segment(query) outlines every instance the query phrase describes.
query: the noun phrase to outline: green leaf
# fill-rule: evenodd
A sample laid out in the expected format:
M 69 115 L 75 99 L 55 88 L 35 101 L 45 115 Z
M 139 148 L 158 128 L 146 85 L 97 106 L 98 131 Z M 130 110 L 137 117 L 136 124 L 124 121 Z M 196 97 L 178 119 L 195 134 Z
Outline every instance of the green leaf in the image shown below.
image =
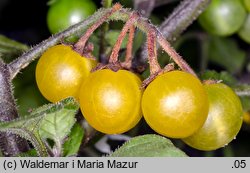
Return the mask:
M 23 153 L 18 154 L 16 157 L 37 157 L 38 156 L 36 150 L 34 149 L 32 149 L 28 151 Z
M 47 154 L 46 148 L 38 132 L 40 125 L 47 116 L 49 117 L 52 115 L 56 116 L 58 112 L 62 112 L 64 110 L 75 113 L 78 110 L 79 106 L 76 101 L 72 98 L 68 98 L 56 104 L 48 104 L 36 109 L 30 113 L 30 114 L 11 121 L 5 122 L 0 122 L 0 132 L 4 132 L 16 134 L 26 139 L 27 140 L 29 140 L 36 149 L 39 156 L 46 156 Z
M 55 111 L 49 112 L 46 116 L 42 121 L 39 129 L 39 133 L 43 139 L 51 139 L 55 141 L 62 141 L 69 133 L 71 129 L 75 122 L 75 114 L 79 107 L 75 102 L 73 104 L 69 104 L 65 106 L 65 105 L 59 109 L 57 107 L 51 108 L 57 111 Z
M 4 60 L 8 61 L 8 59 L 6 59 L 6 55 L 9 59 L 9 57 L 21 54 L 23 52 L 28 50 L 30 48 L 27 45 L 20 43 L 16 41 L 10 39 L 2 35 L 0 35 L 0 54 L 4 59 Z
M 1 127 L 0 132 L 3 132 L 10 133 L 18 135 L 23 138 L 31 142 L 34 147 L 36 150 L 38 155 L 42 157 L 44 157 L 48 156 L 47 150 L 36 129 L 35 129 L 32 131 L 30 131 L 24 128 L 17 128 L 13 127 L 15 128 L 2 128 Z
M 79 108 L 79 106 L 75 99 L 74 99 L 70 97 L 71 98 L 67 98 L 61 101 L 54 104 L 48 104 L 40 107 L 36 109 L 31 112 L 30 117 L 31 115 L 42 114 L 49 114 L 54 113 L 63 109 L 68 109 L 77 111 Z
M 222 82 L 226 84 L 231 86 L 236 85 L 237 81 L 233 76 L 226 71 L 219 72 L 213 71 L 215 70 L 209 71 L 209 70 L 201 74 L 201 78 L 204 80 L 210 80 L 208 79 L 215 80 L 222 80 Z
M 249 96 L 241 96 L 240 98 L 242 105 L 244 111 L 249 111 L 250 109 L 250 100 Z
M 64 156 L 71 156 L 76 155 L 80 147 L 82 140 L 84 136 L 84 131 L 82 127 L 77 123 L 73 126 L 73 127 L 70 134 L 69 135 L 68 139 L 65 142 L 63 146 Z
M 105 38 L 109 45 L 111 46 L 115 45 L 115 44 L 120 33 L 120 31 L 118 30 L 112 30 L 108 32 L 107 32 L 105 36 Z M 121 49 L 126 48 L 126 45 L 128 41 L 128 37 L 127 34 L 123 41 L 121 47 Z
M 0 46 L 2 47 L 11 48 L 9 49 L 13 48 L 11 49 L 21 50 L 23 51 L 28 50 L 28 46 L 24 44 L 8 38 L 6 36 L 2 35 L 0 35 Z
M 233 39 L 229 38 L 219 37 L 211 36 L 210 40 L 209 38 L 208 51 L 208 57 L 211 62 L 215 63 L 220 66 L 225 68 L 228 71 L 232 73 L 236 73 L 241 71 L 243 67 L 246 57 L 246 53 L 239 48 L 237 44 Z
M 135 137 L 130 140 L 114 152 L 109 155 L 112 157 L 183 157 L 187 156 L 184 152 L 174 146 L 172 142 L 168 139 L 164 137 L 162 137 L 158 135 L 153 135 L 149 134 L 151 135 L 146 135 Z

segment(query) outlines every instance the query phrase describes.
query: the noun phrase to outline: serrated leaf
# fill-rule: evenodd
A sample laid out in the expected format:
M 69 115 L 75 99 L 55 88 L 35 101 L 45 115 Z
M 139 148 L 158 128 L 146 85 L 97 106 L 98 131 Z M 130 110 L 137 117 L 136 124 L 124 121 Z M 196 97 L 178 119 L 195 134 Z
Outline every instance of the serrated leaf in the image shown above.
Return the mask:
M 47 114 L 54 113 L 61 110 L 62 109 L 68 109 L 75 110 L 75 111 L 79 109 L 79 106 L 75 99 L 71 98 L 67 98 L 63 100 L 54 104 L 49 104 L 45 105 L 33 110 L 32 111 L 30 115 L 31 116 L 38 114 Z
M 115 45 L 115 44 L 120 33 L 120 31 L 116 30 L 112 30 L 108 32 L 107 32 L 105 36 L 105 38 L 109 45 L 111 46 Z M 126 45 L 128 41 L 128 37 L 127 34 L 123 41 L 121 47 L 121 49 L 126 48 Z
M 30 113 L 30 114 L 11 121 L 5 122 L 0 122 L 0 131 L 3 132 L 11 133 L 16 134 L 30 141 L 37 150 L 40 157 L 41 156 L 46 156 L 46 147 L 45 147 L 41 138 L 38 132 L 38 129 L 43 119 L 50 115 L 56 115 L 56 113 L 61 111 L 64 110 L 70 110 L 71 112 L 75 112 L 78 110 L 79 106 L 77 102 L 72 98 L 68 98 L 56 104 L 48 104 L 36 109 Z
M 80 147 L 82 140 L 84 136 L 84 129 L 77 123 L 76 123 L 71 130 L 71 131 L 67 140 L 64 144 L 63 147 L 64 156 L 71 156 L 76 155 Z
M 232 73 L 236 73 L 242 70 L 246 57 L 246 53 L 239 48 L 237 44 L 234 40 L 230 38 L 226 38 L 222 37 L 211 36 L 210 40 L 209 38 L 208 51 L 208 57 L 211 62 L 215 63 L 220 66 L 225 68 L 228 71 Z
M 34 127 L 38 126 L 42 119 L 48 115 L 53 114 L 63 109 L 74 110 L 75 112 L 78 110 L 79 106 L 77 102 L 72 98 L 68 98 L 64 100 L 55 104 L 48 104 L 33 110 L 30 114 L 11 121 L 5 122 L 0 122 L 0 131 L 1 129 L 14 128 L 24 128 L 31 131 L 35 128 Z
M 109 155 L 112 157 L 186 157 L 187 155 L 182 151 L 174 146 L 172 142 L 168 139 L 164 137 L 162 137 L 158 135 L 153 135 L 149 134 L 151 135 L 145 135 L 133 138 L 127 142 L 122 146 L 114 152 Z
M 43 139 L 51 139 L 55 141 L 62 141 L 69 133 L 71 129 L 75 122 L 75 114 L 78 109 L 78 106 L 74 105 L 71 105 L 63 106 L 61 109 L 53 108 L 58 110 L 48 113 L 46 116 L 42 121 L 39 129 L 39 133 Z

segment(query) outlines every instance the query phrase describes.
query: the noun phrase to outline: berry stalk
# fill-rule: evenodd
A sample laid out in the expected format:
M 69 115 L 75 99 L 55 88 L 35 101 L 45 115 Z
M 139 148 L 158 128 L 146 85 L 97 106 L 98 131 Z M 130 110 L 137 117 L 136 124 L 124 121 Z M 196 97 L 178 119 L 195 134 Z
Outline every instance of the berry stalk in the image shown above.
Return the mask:
M 86 32 L 79 40 L 74 46 L 74 48 L 77 52 L 81 54 L 81 55 L 84 54 L 84 49 L 87 42 L 90 37 L 97 28 L 101 25 L 114 13 L 122 8 L 122 6 L 118 3 L 116 3 L 111 9 L 110 11 L 109 11 L 101 18 L 90 27 L 88 28 Z
M 122 29 L 122 31 L 120 33 L 114 46 L 110 56 L 109 63 L 116 63 L 118 60 L 118 55 L 122 42 L 124 39 L 130 27 L 131 28 L 134 24 L 137 20 L 138 20 L 139 16 L 136 12 L 132 12 L 132 13 Z
M 196 76 L 197 76 L 195 72 L 193 70 L 183 58 L 176 52 L 174 48 L 172 48 L 169 42 L 165 40 L 165 38 L 160 34 L 162 33 L 158 33 L 158 40 L 157 38 L 159 45 L 160 43 L 160 45 L 168 54 L 182 70 L 188 72 L 193 75 Z
M 158 62 L 157 58 L 156 41 L 156 31 L 152 29 L 150 29 L 147 35 L 147 42 L 148 56 L 148 60 L 150 68 L 150 74 L 154 74 L 158 73 L 161 69 L 161 68 Z
M 131 26 L 129 30 L 128 43 L 127 41 L 126 52 L 125 60 L 122 64 L 122 66 L 126 68 L 127 69 L 131 69 L 133 56 L 132 54 L 133 48 L 133 41 L 135 33 L 135 27 L 133 26 Z

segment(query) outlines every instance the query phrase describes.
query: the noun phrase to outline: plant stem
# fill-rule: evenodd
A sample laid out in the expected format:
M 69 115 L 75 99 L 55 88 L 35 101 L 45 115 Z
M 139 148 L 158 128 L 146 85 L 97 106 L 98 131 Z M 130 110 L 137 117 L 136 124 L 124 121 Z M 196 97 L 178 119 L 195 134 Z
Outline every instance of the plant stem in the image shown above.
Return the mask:
M 158 73 L 161 69 L 161 68 L 158 62 L 157 58 L 156 41 L 156 34 L 155 30 L 152 29 L 148 32 L 147 37 L 148 53 L 148 60 L 150 67 L 150 74 L 153 74 L 151 75 Z
M 142 14 L 142 16 L 149 17 L 153 9 L 154 9 L 155 3 L 156 0 L 134 0 L 134 8 Z
M 38 130 L 34 130 L 36 131 L 27 131 L 23 132 L 28 134 L 26 135 L 30 136 L 28 137 L 30 141 L 36 150 L 38 155 L 38 156 L 42 157 L 46 157 L 48 156 L 48 152 L 46 146 L 45 147 L 44 142 L 41 138 L 39 134 Z
M 11 62 L 10 64 L 6 65 L 3 64 L 1 60 L 0 64 L 1 68 L 0 69 L 0 103 L 0 114 L 1 120 L 8 120 L 17 118 L 17 114 L 16 107 L 11 89 L 11 81 L 17 74 L 19 72 L 42 54 L 46 50 L 50 47 L 55 45 L 61 41 L 65 38 L 71 36 L 76 33 L 80 33 L 84 32 L 84 30 L 97 21 L 106 13 L 111 9 L 101 9 L 93 15 L 87 19 L 81 22 L 70 27 L 66 30 L 51 37 L 34 47 L 27 52 L 22 55 L 17 59 Z M 15 135 L 8 133 L 0 133 L 1 139 L 0 146 L 3 154 L 7 156 L 13 156 L 21 152 L 27 151 L 29 147 L 27 141 Z
M 109 63 L 116 63 L 118 60 L 118 55 L 122 42 L 124 39 L 129 29 L 136 22 L 139 17 L 137 13 L 136 12 L 132 12 L 131 16 L 129 18 L 122 29 L 122 31 L 120 33 L 114 46 L 110 56 Z
M 10 74 L 6 65 L 0 60 L 0 121 L 9 121 L 14 119 L 18 117 L 18 115 L 14 98 L 11 84 L 10 79 Z M 5 132 L 7 133 L 0 133 L 0 151 L 1 149 L 3 155 L 8 156 L 14 156 L 20 153 L 20 152 L 24 152 L 28 150 L 29 149 L 29 145 L 28 144 L 24 139 L 17 136 L 13 134 L 9 133 Z
M 161 33 L 156 27 L 149 23 L 147 19 L 142 17 L 139 17 L 137 21 L 135 22 L 135 26 L 136 26 L 141 30 L 146 33 L 152 32 L 152 31 L 156 32 L 156 37 L 158 42 L 166 52 L 175 62 L 182 70 L 190 73 L 196 76 L 195 72 L 192 69 L 184 59 L 176 52 L 174 48 L 171 47 L 170 43 L 166 40 L 165 39 Z M 120 13 L 124 13 L 121 16 L 120 20 L 125 20 L 129 21 L 128 16 L 129 13 L 126 11 L 122 11 L 121 9 Z
M 162 34 L 167 40 L 171 42 L 176 40 L 179 35 L 190 25 L 192 24 L 192 22 L 196 20 L 199 15 L 200 15 L 210 2 L 212 0 L 185 0 L 180 3 L 180 4 L 171 14 L 160 26 L 159 28 L 162 33 Z
M 60 140 L 58 138 L 55 142 L 55 145 L 53 149 L 53 153 L 54 157 L 61 157 L 62 155 L 62 151 L 63 153 L 62 149 L 61 145 L 62 145 Z
M 171 46 L 159 32 L 158 37 L 158 42 L 161 46 L 175 62 L 182 70 L 190 73 L 197 77 L 197 76 L 193 70 L 183 59 Z
M 65 38 L 77 33 L 82 33 L 90 26 L 94 24 L 99 21 L 104 15 L 112 11 L 112 7 L 107 9 L 102 9 L 98 10 L 95 14 L 83 21 L 77 24 L 70 27 L 66 30 L 53 36 L 34 47 L 14 61 L 7 65 L 5 65 L 0 61 L 0 106 L 0 114 L 1 118 L 4 117 L 2 120 L 6 121 L 17 117 L 17 113 L 10 82 L 17 74 L 19 72 L 28 65 L 35 59 L 39 57 L 45 51 L 50 47 L 56 45 Z M 206 4 L 211 0 L 185 0 L 174 12 L 168 19 L 168 24 L 162 25 L 164 35 L 168 38 L 176 38 L 187 26 L 191 24 L 190 20 L 191 21 L 195 20 L 204 8 L 205 4 Z M 159 43 L 163 46 L 164 50 L 171 55 L 171 56 L 176 62 L 183 70 L 188 71 L 194 74 L 193 70 L 189 67 L 185 61 L 179 56 L 165 39 L 159 31 L 149 23 L 147 19 L 141 17 L 133 24 L 141 30 L 146 33 L 152 29 L 156 31 L 156 35 Z M 8 155 L 13 155 L 16 153 L 27 149 L 26 141 L 20 140 L 16 140 L 16 136 L 6 134 L 0 137 L 5 140 L 0 144 L 4 150 L 4 153 L 6 150 Z M 131 13 L 130 9 L 123 9 L 115 12 L 110 16 L 109 16 L 104 20 L 107 22 L 111 20 L 120 20 L 125 22 L 129 20 Z
M 164 5 L 177 1 L 180 1 L 178 0 L 135 0 L 133 1 L 134 3 L 134 9 L 138 11 L 145 17 L 149 17 L 154 8 Z
M 7 66 L 9 66 L 10 74 L 10 78 L 13 79 L 20 70 L 24 68 L 31 62 L 35 59 L 39 57 L 45 50 L 61 41 L 63 38 L 71 36 L 73 34 L 77 33 L 82 32 L 91 25 L 93 24 L 102 18 L 105 14 L 111 10 L 110 8 L 108 9 L 102 9 L 98 10 L 95 14 L 83 21 L 77 24 L 72 26 L 68 29 L 62 32 L 57 34 L 53 37 L 51 37 L 34 47 L 24 54 L 17 59 L 12 62 Z M 126 22 L 129 18 L 131 11 L 128 9 L 123 9 L 118 11 L 117 11 L 106 20 L 107 22 L 110 20 L 119 20 L 124 21 Z M 152 27 L 148 22 L 146 18 L 144 18 L 140 17 L 134 25 L 144 32 L 147 33 L 150 26 Z M 178 23 L 176 25 L 175 27 L 182 27 L 178 25 L 177 26 Z M 159 33 L 158 29 L 157 31 L 157 35 Z M 207 0 L 203 0 L 202 3 L 205 3 L 203 2 Z
M 165 39 L 171 42 L 175 42 L 182 32 L 195 21 L 198 17 L 204 10 L 210 2 L 212 0 L 183 0 L 174 10 L 164 22 L 160 25 L 159 30 L 162 34 Z M 146 66 L 147 58 L 147 50 L 146 46 L 143 46 L 141 56 L 136 59 L 136 62 L 140 63 L 140 65 L 142 65 Z
M 114 13 L 122 8 L 122 6 L 118 3 L 114 5 L 110 11 L 109 11 L 95 23 L 90 27 L 89 27 L 84 35 L 85 36 L 82 36 L 79 40 L 74 46 L 76 51 L 80 53 L 81 54 L 85 53 L 84 52 L 84 50 L 86 43 L 95 30 L 101 25 Z
M 132 61 L 133 57 L 132 53 L 133 49 L 133 41 L 135 33 L 135 27 L 133 26 L 131 26 L 129 30 L 129 35 L 127 44 L 126 48 L 126 52 L 125 61 L 122 63 L 125 68 L 130 69 L 132 65 Z
M 87 28 L 100 19 L 104 15 L 109 11 L 112 9 L 108 8 L 110 9 L 105 9 L 101 8 L 103 9 L 99 9 L 96 13 L 85 20 L 68 28 L 68 29 L 53 36 L 35 46 L 25 53 L 18 58 L 11 62 L 8 66 L 10 73 L 10 79 L 12 79 L 24 68 L 37 58 L 45 51 L 49 48 L 57 44 L 65 38 L 77 33 L 83 33 L 86 29 Z

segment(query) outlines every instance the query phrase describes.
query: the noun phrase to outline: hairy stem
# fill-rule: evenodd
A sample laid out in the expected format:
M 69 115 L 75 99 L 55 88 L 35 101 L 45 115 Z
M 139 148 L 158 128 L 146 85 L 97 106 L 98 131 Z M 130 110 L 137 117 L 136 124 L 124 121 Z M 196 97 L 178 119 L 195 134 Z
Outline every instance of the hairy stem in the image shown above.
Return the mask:
M 176 40 L 179 35 L 190 25 L 192 24 L 203 11 L 207 6 L 211 0 L 185 0 L 180 3 L 180 4 L 171 14 L 160 26 L 159 28 L 162 33 L 162 34 L 167 40 L 171 42 Z
M 125 68 L 130 69 L 132 65 L 132 61 L 133 57 L 132 53 L 133 49 L 133 43 L 135 31 L 135 27 L 133 26 L 131 26 L 129 30 L 129 35 L 127 44 L 126 48 L 126 52 L 125 61 L 122 63 Z
M 62 151 L 63 153 L 62 148 L 62 146 L 61 141 L 57 139 L 55 142 L 55 145 L 53 149 L 53 156 L 56 157 L 62 157 Z
M 122 29 L 121 33 L 120 34 L 117 39 L 117 40 L 113 48 L 112 52 L 110 56 L 109 62 L 112 63 L 116 63 L 118 60 L 118 55 L 122 42 L 124 39 L 129 29 L 129 27 L 130 29 L 139 17 L 137 13 L 136 12 L 132 12 L 131 16 L 130 17 L 127 21 Z
M 68 29 L 55 35 L 40 43 L 22 55 L 17 59 L 13 61 L 8 65 L 10 72 L 10 78 L 12 79 L 24 68 L 37 58 L 45 51 L 49 48 L 57 44 L 63 40 L 65 38 L 73 35 L 74 34 L 79 34 L 83 33 L 86 29 L 97 21 L 110 10 L 110 8 L 108 9 L 101 9 L 96 12 L 96 13 L 85 20 L 68 28 Z
M 11 120 L 17 118 L 17 113 L 13 95 L 11 91 L 11 87 L 10 82 L 17 74 L 19 72 L 28 65 L 35 59 L 39 57 L 42 53 L 50 47 L 56 45 L 65 38 L 71 36 L 75 34 L 83 33 L 88 27 L 97 21 L 106 13 L 111 9 L 101 9 L 94 15 L 62 32 L 55 35 L 42 42 L 25 53 L 18 58 L 7 65 L 4 65 L 1 61 L 0 64 L 1 68 L 0 77 L 0 103 L 0 113 L 1 121 Z M 0 133 L 1 139 L 0 146 L 2 153 L 6 156 L 13 156 L 21 152 L 28 150 L 28 146 L 27 141 L 24 140 L 15 135 L 7 133 Z
M 200 48 L 201 49 L 200 54 L 200 72 L 204 72 L 207 67 L 208 59 L 207 54 L 208 56 L 207 50 L 208 52 L 208 43 L 207 38 L 208 40 L 208 35 L 202 32 L 189 32 L 185 34 L 184 34 L 175 42 L 175 46 L 174 46 L 177 51 L 178 49 L 185 41 L 195 39 L 199 42 Z
M 178 1 L 180 0 L 135 0 L 133 1 L 134 3 L 134 9 L 138 11 L 145 17 L 149 17 L 151 13 L 154 9 L 154 8 L 164 5 L 174 2 Z
M 158 36 L 158 42 L 161 46 L 175 62 L 182 70 L 190 73 L 197 77 L 194 71 L 193 70 L 183 59 L 171 46 L 160 33 Z
M 6 65 L 0 60 L 0 121 L 9 121 L 14 119 L 18 117 L 18 115 L 15 102 L 13 95 L 12 88 L 10 81 L 10 74 Z M 5 132 L 1 132 L 3 133 L 0 133 L 0 151 L 1 149 L 3 155 L 6 156 L 14 156 L 29 149 L 29 145 L 28 144 L 24 139 L 19 137 L 16 135 L 9 133 Z
M 112 7 L 107 9 L 102 9 L 98 10 L 95 14 L 83 21 L 77 24 L 72 26 L 66 30 L 51 37 L 34 47 L 27 52 L 22 55 L 17 59 L 6 65 L 0 62 L 0 108 L 0 113 L 1 121 L 5 121 L 13 119 L 17 117 L 17 113 L 10 82 L 18 73 L 35 59 L 39 57 L 46 50 L 50 47 L 56 45 L 65 38 L 71 36 L 75 34 L 81 34 L 88 28 L 100 20 L 104 15 L 112 11 Z M 168 19 L 168 24 L 162 25 L 163 31 L 164 36 L 168 38 L 177 38 L 177 33 L 179 34 L 192 22 L 201 12 L 205 5 L 210 0 L 185 0 L 174 12 Z M 191 68 L 187 64 L 174 50 L 170 45 L 164 38 L 162 34 L 153 26 L 149 23 L 147 19 L 139 17 L 134 24 L 137 27 L 144 32 L 147 33 L 151 30 L 155 31 L 158 41 L 162 46 L 166 52 L 170 54 L 170 55 L 179 66 L 184 70 L 194 74 Z M 27 145 L 26 141 L 19 140 L 15 135 L 5 134 L 1 134 L 1 146 L 6 154 L 4 155 L 14 155 L 14 154 L 27 149 Z M 113 20 L 120 20 L 125 22 L 129 20 L 132 12 L 128 9 L 123 9 L 117 11 L 113 14 L 105 19 L 106 22 Z M 179 13 L 182 14 L 180 18 Z
M 150 74 L 153 74 L 151 75 L 158 73 L 161 69 L 161 68 L 158 62 L 157 58 L 156 41 L 156 34 L 155 30 L 152 29 L 152 30 L 148 32 L 147 37 L 148 53 L 148 58 L 150 69 Z
M 68 29 L 46 40 L 34 47 L 24 54 L 17 59 L 12 62 L 7 66 L 9 66 L 10 74 L 10 78 L 13 79 L 20 70 L 24 68 L 35 59 L 39 57 L 42 53 L 50 47 L 60 42 L 63 38 L 71 36 L 72 34 L 84 32 L 84 30 L 90 26 L 91 25 L 100 20 L 105 14 L 111 10 L 110 8 L 108 9 L 101 9 L 98 11 L 93 15 L 87 19 L 75 25 L 74 25 Z M 129 9 L 123 9 L 116 12 L 107 19 L 106 22 L 110 21 L 111 20 L 120 20 L 125 22 L 129 19 L 131 12 Z M 139 28 L 142 32 L 148 33 L 148 29 L 153 26 L 152 25 L 151 26 L 146 18 L 144 18 L 140 17 L 134 25 Z M 157 30 L 157 36 L 159 33 L 161 34 L 157 29 L 154 30 Z M 177 25 L 178 23 L 176 25 L 177 28 L 182 26 Z M 176 55 L 177 54 L 172 54 L 172 56 Z M 201 1 L 204 3 L 205 0 Z M 174 60 L 176 59 L 172 57 Z
M 135 22 L 135 26 L 136 26 L 144 32 L 147 33 L 154 31 L 156 32 L 157 40 L 158 42 L 167 53 L 175 62 L 182 70 L 190 73 L 196 76 L 195 72 L 192 69 L 188 64 L 171 46 L 169 42 L 165 40 L 165 39 L 160 31 L 154 26 L 150 24 L 146 18 L 141 17 Z M 122 11 L 122 10 L 120 11 L 121 15 L 118 17 L 122 17 L 116 20 L 119 20 L 132 21 L 128 18 L 128 14 L 130 14 L 126 11 Z M 110 62 L 114 62 L 111 58 L 110 58 Z M 118 49 L 114 47 L 114 48 L 116 51 L 120 49 Z M 119 52 L 115 53 L 116 56 Z M 119 37 L 118 40 L 116 41 L 119 41 Z M 123 15 L 121 14 L 123 13 Z
M 156 0 L 134 0 L 134 8 L 138 11 L 139 11 L 140 14 L 142 14 L 142 16 L 147 17 L 149 17 L 153 9 L 154 9 L 155 3 Z
M 200 15 L 210 2 L 212 0 L 183 0 L 180 4 L 180 5 L 176 7 L 169 17 L 160 25 L 159 30 L 162 33 L 163 37 L 167 39 L 168 41 L 173 42 L 177 40 L 177 39 L 180 35 L 187 27 L 191 25 L 193 21 L 195 21 L 198 17 Z M 141 55 L 136 61 L 142 65 L 146 66 L 147 58 L 147 47 L 143 45 L 143 49 Z
M 118 3 L 114 5 L 110 11 L 109 11 L 95 23 L 90 27 L 88 29 L 84 35 L 85 36 L 82 36 L 79 40 L 74 46 L 76 51 L 80 53 L 81 54 L 85 53 L 84 52 L 84 49 L 87 42 L 90 37 L 97 28 L 101 25 L 114 13 L 122 8 L 122 6 Z
M 149 23 L 147 19 L 142 17 L 141 17 L 136 21 L 135 26 L 136 26 L 145 33 L 154 32 L 156 33 L 156 37 L 158 42 L 166 52 L 175 62 L 182 70 L 190 73 L 196 76 L 195 72 L 192 69 L 182 57 L 176 52 L 174 48 L 171 47 L 170 43 L 166 40 L 165 39 L 162 34 L 156 27 Z M 130 20 L 128 18 L 128 14 L 126 11 L 121 11 L 121 13 L 123 12 L 123 18 L 127 17 L 126 18 L 126 20 Z

